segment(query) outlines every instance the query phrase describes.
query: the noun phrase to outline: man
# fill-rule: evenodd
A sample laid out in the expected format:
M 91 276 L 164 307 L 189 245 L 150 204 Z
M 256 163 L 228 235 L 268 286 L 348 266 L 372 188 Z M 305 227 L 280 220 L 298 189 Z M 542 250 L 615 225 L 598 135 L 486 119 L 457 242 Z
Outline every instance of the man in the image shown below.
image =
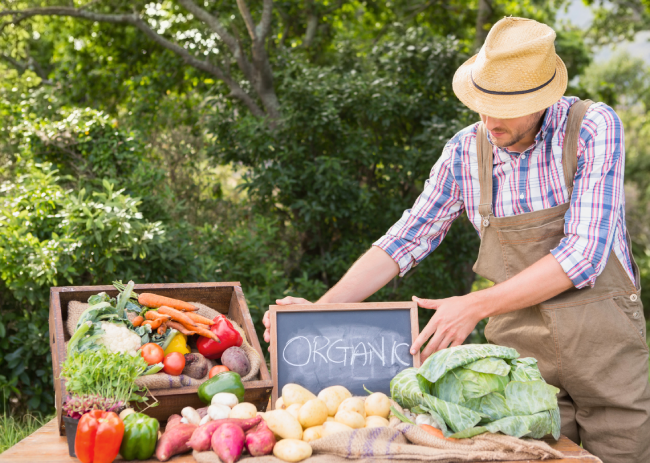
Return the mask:
M 485 331 L 488 341 L 516 348 L 522 356 L 534 356 L 546 381 L 558 387 L 563 433 L 607 463 L 650 463 L 650 387 L 648 383 L 648 353 L 638 271 L 632 256 L 625 223 L 623 179 L 624 153 L 623 129 L 616 113 L 606 105 L 564 97 L 568 71 L 554 49 L 555 32 L 546 25 L 520 18 L 505 18 L 493 26 L 481 51 L 458 68 L 452 85 L 459 100 L 481 115 L 481 122 L 462 130 L 448 142 L 414 206 L 352 266 L 343 279 L 317 302 L 326 303 L 363 301 L 397 275 L 403 275 L 437 247 L 453 222 L 464 210 L 482 238 L 475 272 L 497 283 L 494 287 L 463 296 L 440 300 L 413 299 L 421 306 L 436 311 L 410 350 L 414 354 L 431 337 L 421 354 L 423 358 L 441 349 L 461 344 L 482 318 L 491 317 Z M 305 299 L 286 297 L 277 304 L 306 303 Z M 265 340 L 269 341 L 267 312 Z

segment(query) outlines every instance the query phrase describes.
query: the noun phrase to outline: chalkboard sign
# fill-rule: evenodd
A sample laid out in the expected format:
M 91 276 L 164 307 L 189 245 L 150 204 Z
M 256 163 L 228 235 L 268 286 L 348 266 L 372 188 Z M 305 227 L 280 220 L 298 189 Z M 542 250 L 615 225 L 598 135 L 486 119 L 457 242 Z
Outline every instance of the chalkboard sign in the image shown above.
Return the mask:
M 328 386 L 343 385 L 354 395 L 365 395 L 364 386 L 371 391 L 389 393 L 390 380 L 399 372 L 408 367 L 420 367 L 419 353 L 415 356 L 410 355 L 409 349 L 418 334 L 417 304 L 413 302 L 394 303 L 366 303 L 270 306 L 271 330 L 271 366 L 274 385 L 272 407 L 281 393 L 282 387 L 289 383 L 299 384 L 316 394 Z

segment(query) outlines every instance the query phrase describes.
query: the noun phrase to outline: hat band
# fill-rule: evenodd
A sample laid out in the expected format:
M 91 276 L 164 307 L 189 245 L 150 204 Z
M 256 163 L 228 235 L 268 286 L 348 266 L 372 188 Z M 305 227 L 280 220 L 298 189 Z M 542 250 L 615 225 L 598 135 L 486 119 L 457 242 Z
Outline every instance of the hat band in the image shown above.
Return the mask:
M 557 69 L 556 69 L 553 75 L 550 80 L 543 84 L 535 88 L 527 90 L 507 92 L 493 91 L 485 89 L 476 84 L 473 78 L 471 70 L 470 73 L 470 77 L 474 86 L 479 90 L 483 92 L 488 94 L 499 95 L 515 95 L 531 93 L 541 89 L 548 85 L 552 82 L 556 75 Z

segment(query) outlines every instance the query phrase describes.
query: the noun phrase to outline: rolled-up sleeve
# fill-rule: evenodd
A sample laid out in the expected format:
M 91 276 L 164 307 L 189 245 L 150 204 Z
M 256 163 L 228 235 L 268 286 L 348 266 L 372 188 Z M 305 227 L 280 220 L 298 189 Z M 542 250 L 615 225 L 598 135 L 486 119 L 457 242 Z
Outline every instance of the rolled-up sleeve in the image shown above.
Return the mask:
M 593 105 L 588 112 L 581 128 L 578 165 L 570 207 L 565 216 L 565 236 L 560 243 L 551 253 L 559 263 L 576 288 L 594 286 L 597 277 L 604 269 L 613 246 L 617 224 L 623 212 L 624 202 L 624 136 L 622 124 L 614 110 L 603 104 Z
M 436 248 L 440 244 L 447 233 L 453 221 L 461 214 L 464 209 L 460 188 L 454 178 L 452 164 L 452 155 L 457 146 L 449 142 L 445 148 L 441 156 L 432 169 L 429 178 L 425 183 L 423 192 L 418 198 L 412 208 L 405 211 L 399 221 L 390 228 L 387 233 L 373 244 L 388 253 L 400 267 L 400 277 L 416 265 Z

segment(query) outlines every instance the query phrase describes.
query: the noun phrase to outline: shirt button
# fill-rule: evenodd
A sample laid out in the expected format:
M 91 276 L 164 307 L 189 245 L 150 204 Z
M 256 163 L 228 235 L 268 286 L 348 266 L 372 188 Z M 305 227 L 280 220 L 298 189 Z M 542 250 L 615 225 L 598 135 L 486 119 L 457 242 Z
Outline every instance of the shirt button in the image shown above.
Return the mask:
M 524 199 L 525 195 L 523 193 L 519 195 L 520 200 L 521 199 Z M 635 294 L 634 296 L 636 296 Z
M 638 297 L 637 294 L 633 294 L 631 295 L 630 296 L 630 300 L 633 302 L 637 301 Z
M 521 158 L 523 160 L 527 159 L 526 158 L 526 155 L 522 155 Z
M 640 312 L 634 312 L 633 314 L 633 318 L 636 319 L 638 319 L 640 314 L 638 313 Z

